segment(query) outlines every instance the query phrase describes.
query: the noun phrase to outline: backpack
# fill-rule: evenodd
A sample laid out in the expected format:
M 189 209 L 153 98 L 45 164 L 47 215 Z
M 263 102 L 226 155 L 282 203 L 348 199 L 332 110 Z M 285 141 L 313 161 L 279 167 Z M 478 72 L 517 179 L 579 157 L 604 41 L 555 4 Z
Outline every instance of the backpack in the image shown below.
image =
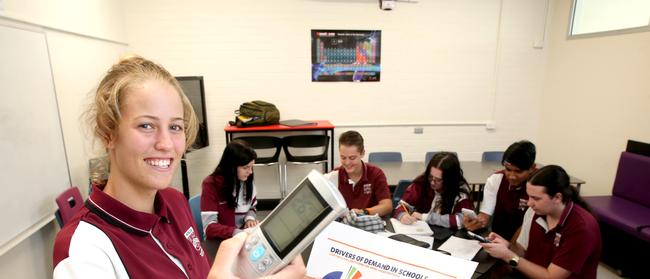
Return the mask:
M 274 104 L 259 100 L 248 102 L 246 102 L 240 105 L 239 109 L 235 111 L 236 116 L 235 121 L 235 126 L 240 127 L 261 126 L 266 125 L 279 124 L 280 112 Z

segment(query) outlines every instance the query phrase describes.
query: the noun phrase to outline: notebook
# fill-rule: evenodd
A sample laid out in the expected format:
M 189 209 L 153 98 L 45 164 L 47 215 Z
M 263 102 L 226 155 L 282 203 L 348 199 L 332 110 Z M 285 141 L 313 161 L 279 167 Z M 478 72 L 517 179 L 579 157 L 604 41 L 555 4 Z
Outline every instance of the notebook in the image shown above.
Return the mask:
M 317 123 L 315 122 L 305 121 L 297 119 L 291 119 L 287 120 L 284 120 L 280 121 L 280 124 L 287 126 L 292 126 L 290 127 L 299 126 L 310 126 L 317 125 Z
M 403 224 L 398 220 L 392 217 L 390 220 L 393 227 L 395 233 L 399 234 L 416 235 L 429 235 L 427 236 L 433 235 L 433 232 L 427 223 L 419 220 L 414 223 L 409 225 Z

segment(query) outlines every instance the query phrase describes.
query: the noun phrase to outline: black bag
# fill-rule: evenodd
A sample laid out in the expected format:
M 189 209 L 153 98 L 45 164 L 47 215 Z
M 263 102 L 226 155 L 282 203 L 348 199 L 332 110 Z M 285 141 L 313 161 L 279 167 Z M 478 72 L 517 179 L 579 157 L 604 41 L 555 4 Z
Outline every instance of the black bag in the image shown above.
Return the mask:
M 240 105 L 239 109 L 235 111 L 236 117 L 235 122 L 235 126 L 242 127 L 259 126 L 277 124 L 279 123 L 280 113 L 275 105 L 261 100 L 254 100 L 256 101 L 246 102 Z

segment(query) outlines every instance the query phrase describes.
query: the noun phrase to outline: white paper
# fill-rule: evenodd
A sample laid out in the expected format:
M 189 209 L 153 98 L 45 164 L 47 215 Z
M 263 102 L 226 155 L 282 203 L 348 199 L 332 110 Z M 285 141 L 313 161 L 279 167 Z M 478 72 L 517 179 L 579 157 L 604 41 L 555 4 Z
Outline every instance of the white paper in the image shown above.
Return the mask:
M 392 225 L 395 232 L 396 233 L 411 235 L 425 235 L 430 236 L 434 234 L 430 227 L 426 222 L 419 220 L 414 223 L 409 225 L 403 224 L 398 220 L 394 218 L 390 219 Z
M 476 254 L 482 248 L 477 240 L 470 240 L 452 236 L 437 249 L 449 252 L 452 256 L 468 260 L 471 260 Z
M 314 242 L 307 267 L 307 276 L 326 279 L 353 278 L 407 278 L 432 279 L 471 278 L 476 268 L 478 263 L 442 254 L 432 250 L 393 240 L 349 226 L 334 221 L 318 236 Z

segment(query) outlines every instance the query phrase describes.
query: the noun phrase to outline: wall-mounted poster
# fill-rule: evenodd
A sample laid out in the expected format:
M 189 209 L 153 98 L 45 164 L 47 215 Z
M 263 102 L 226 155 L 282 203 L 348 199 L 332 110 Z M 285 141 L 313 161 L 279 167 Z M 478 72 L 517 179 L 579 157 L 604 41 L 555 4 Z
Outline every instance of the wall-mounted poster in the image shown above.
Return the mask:
M 380 52 L 381 30 L 311 30 L 312 52 L 312 81 L 380 81 Z

